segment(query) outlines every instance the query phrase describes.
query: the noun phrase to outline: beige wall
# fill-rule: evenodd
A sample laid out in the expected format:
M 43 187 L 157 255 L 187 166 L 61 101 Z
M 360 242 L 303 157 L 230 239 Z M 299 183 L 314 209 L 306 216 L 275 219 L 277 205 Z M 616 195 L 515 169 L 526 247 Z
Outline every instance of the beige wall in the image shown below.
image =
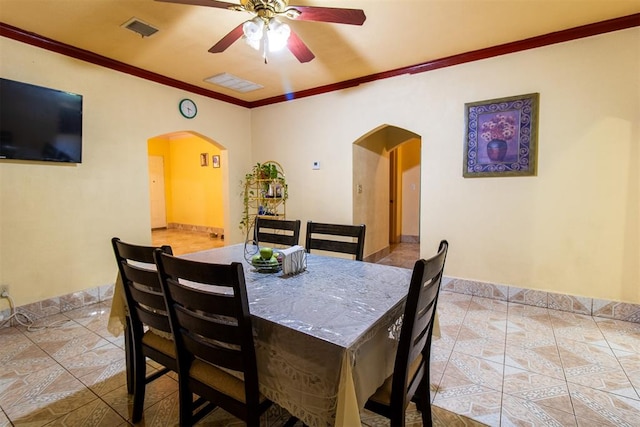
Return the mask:
M 446 272 L 450 276 L 489 281 L 513 286 L 636 303 L 640 302 L 639 206 L 640 28 L 636 28 L 416 75 L 408 75 L 362 85 L 355 88 L 256 109 L 250 111 L 95 66 L 1 38 L 0 76 L 83 94 L 85 106 L 83 163 L 76 166 L 0 161 L 0 283 L 8 284 L 18 306 L 112 282 L 116 271 L 108 239 L 115 235 L 137 242 L 150 241 L 147 172 L 147 139 L 181 130 L 192 130 L 226 146 L 221 162 L 230 166 L 222 181 L 230 203 L 224 220 L 230 244 L 241 240 L 238 225 L 241 209 L 239 182 L 255 161 L 277 160 L 284 167 L 289 185 L 288 216 L 304 220 L 322 218 L 328 221 L 349 222 L 353 221 L 353 143 L 385 123 L 414 132 L 421 137 L 421 252 L 424 257 L 433 254 L 440 239 L 447 238 L 451 244 Z M 539 167 L 538 177 L 462 179 L 464 103 L 533 92 L 540 92 Z M 177 102 L 187 95 L 199 104 L 198 118 L 186 121 L 177 111 Z M 312 170 L 312 161 L 321 161 L 321 170 Z
M 16 304 L 21 305 L 94 287 L 112 283 L 117 272 L 109 240 L 113 236 L 140 243 L 150 243 L 150 227 L 147 164 L 147 142 L 150 137 L 188 130 L 208 137 L 229 148 L 227 176 L 223 178 L 225 188 L 231 182 L 239 182 L 250 165 L 250 132 L 247 127 L 230 125 L 250 121 L 249 110 L 188 93 L 49 52 L 0 37 L 0 73 L 2 77 L 78 93 L 84 96 L 83 163 L 76 165 L 6 161 L 0 162 L 0 283 L 7 284 Z M 198 104 L 199 115 L 193 120 L 183 119 L 178 110 L 178 101 L 189 96 Z M 226 221 L 240 217 L 241 201 L 226 194 L 225 199 L 230 201 Z M 227 242 L 240 241 L 235 219 L 233 226 L 225 225 Z M 5 309 L 7 300 L 1 299 L 0 309 Z
M 347 222 L 352 221 L 353 167 L 353 142 L 385 123 L 416 132 L 422 139 L 421 178 L 421 252 L 424 257 L 433 254 L 440 239 L 447 238 L 451 244 L 446 272 L 450 276 L 601 299 L 640 303 L 639 155 L 640 29 L 635 28 L 415 75 L 408 75 L 362 85 L 351 89 L 252 110 L 253 159 L 276 158 L 285 166 L 290 189 L 287 215 L 303 220 L 321 218 Z M 540 92 L 540 108 L 538 173 L 537 177 L 488 178 L 462 178 L 464 103 L 534 92 Z M 311 162 L 321 160 L 322 170 L 312 171 Z M 284 119 L 297 126 L 281 126 Z
M 389 246 L 389 200 L 390 196 L 389 185 L 389 153 L 387 149 L 388 139 L 385 130 L 373 133 L 362 141 L 363 145 L 353 144 L 353 187 L 352 203 L 353 207 L 353 220 L 336 219 L 330 220 L 315 216 L 309 218 L 315 221 L 324 222 L 333 222 L 349 224 L 366 224 L 364 256 L 366 257 Z M 349 188 L 349 184 L 345 181 L 341 186 Z M 358 185 L 362 190 L 358 193 Z

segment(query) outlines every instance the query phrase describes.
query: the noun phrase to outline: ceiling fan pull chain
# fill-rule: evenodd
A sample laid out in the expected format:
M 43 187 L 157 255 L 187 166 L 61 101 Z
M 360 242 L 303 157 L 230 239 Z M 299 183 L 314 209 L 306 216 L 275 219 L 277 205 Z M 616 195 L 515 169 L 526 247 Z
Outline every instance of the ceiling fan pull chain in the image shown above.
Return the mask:
M 269 30 L 269 28 L 268 21 L 264 27 L 262 40 L 263 42 L 263 53 L 264 63 L 268 65 L 268 57 L 267 59 L 268 51 L 268 42 L 269 44 L 267 33 Z

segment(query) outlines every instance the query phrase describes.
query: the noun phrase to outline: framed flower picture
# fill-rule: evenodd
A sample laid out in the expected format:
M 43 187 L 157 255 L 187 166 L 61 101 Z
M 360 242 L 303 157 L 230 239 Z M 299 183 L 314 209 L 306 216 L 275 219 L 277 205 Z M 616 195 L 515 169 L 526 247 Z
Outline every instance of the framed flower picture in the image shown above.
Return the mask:
M 537 137 L 539 96 L 538 92 L 524 95 L 489 100 L 465 104 L 465 133 L 463 177 L 535 176 L 537 172 Z

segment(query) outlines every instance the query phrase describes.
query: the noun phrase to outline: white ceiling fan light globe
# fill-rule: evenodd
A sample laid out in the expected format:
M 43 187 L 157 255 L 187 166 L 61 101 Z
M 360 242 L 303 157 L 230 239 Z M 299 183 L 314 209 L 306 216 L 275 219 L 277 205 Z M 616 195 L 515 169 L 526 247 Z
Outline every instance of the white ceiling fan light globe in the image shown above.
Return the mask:
M 245 22 L 243 25 L 243 31 L 245 38 L 246 42 L 254 49 L 259 50 L 260 46 L 260 42 L 263 36 L 264 26 L 264 22 L 261 17 L 257 17 Z
M 260 50 L 260 45 L 261 41 L 259 39 L 257 40 L 246 38 L 245 37 L 245 42 L 251 47 L 256 50 Z
M 291 31 L 290 26 L 286 24 L 279 21 L 274 18 L 269 21 L 269 23 L 267 31 L 267 35 L 269 43 L 269 51 L 276 52 L 282 50 L 287 44 L 288 39 Z

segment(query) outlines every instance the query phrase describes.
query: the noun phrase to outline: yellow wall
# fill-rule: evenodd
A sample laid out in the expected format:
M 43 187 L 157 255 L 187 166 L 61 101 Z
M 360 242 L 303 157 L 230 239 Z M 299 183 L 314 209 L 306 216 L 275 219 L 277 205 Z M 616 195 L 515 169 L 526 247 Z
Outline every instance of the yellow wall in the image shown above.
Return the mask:
M 252 110 L 252 138 L 254 159 L 273 157 L 286 166 L 290 197 L 286 210 L 289 216 L 303 220 L 325 216 L 349 223 L 356 208 L 353 204 L 353 142 L 385 123 L 413 131 L 421 137 L 421 255 L 428 256 L 435 252 L 439 239 L 447 238 L 450 244 L 446 273 L 450 276 L 595 298 L 640 303 L 640 158 L 640 78 L 640 28 L 634 28 L 419 74 L 403 76 L 362 85 L 351 89 Z M 462 178 L 465 103 L 535 92 L 540 93 L 538 176 L 532 177 L 486 178 Z M 279 126 L 283 117 L 300 126 Z M 321 161 L 321 171 L 311 170 L 313 160 Z M 273 144 L 271 135 L 278 135 L 278 144 Z
M 149 155 L 156 155 L 164 157 L 165 171 L 165 194 L 167 209 L 167 222 L 180 224 L 219 228 L 224 228 L 224 222 L 222 176 L 223 167 L 213 168 L 212 159 L 214 155 L 221 156 L 221 149 L 214 144 L 196 135 L 185 134 L 171 137 L 166 136 L 149 139 Z M 207 153 L 208 166 L 200 166 L 200 153 Z
M 222 178 L 221 174 L 222 168 L 212 168 L 212 155 L 220 155 L 220 150 L 214 145 L 197 137 L 189 137 L 171 141 L 172 188 L 173 196 L 172 210 L 170 215 L 171 221 L 176 223 L 217 227 L 223 227 L 224 223 L 222 208 L 222 190 L 221 186 Z M 208 157 L 208 166 L 200 166 L 200 153 L 206 153 Z

